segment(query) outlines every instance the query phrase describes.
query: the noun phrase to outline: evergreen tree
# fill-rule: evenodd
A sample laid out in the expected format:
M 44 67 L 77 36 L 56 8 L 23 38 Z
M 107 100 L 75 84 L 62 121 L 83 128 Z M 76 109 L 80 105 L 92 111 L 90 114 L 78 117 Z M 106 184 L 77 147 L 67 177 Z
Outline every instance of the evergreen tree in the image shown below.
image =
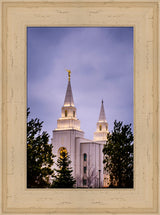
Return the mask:
M 55 176 L 55 180 L 53 182 L 52 187 L 55 188 L 72 188 L 73 186 L 76 182 L 72 175 L 73 170 L 72 169 L 72 168 L 68 166 L 71 164 L 71 161 L 68 154 L 65 150 L 62 150 L 60 153 L 60 157 L 58 158 L 57 163 L 58 169 L 54 170 L 58 173 Z
M 133 186 L 133 135 L 131 129 L 131 124 L 127 125 L 123 125 L 123 122 L 119 122 L 115 121 L 114 124 L 114 128 L 112 133 L 108 133 L 106 145 L 105 143 L 103 151 L 104 155 L 104 160 L 105 168 L 109 174 L 110 176 L 110 180 L 111 184 L 110 187 L 119 187 L 132 188 Z
M 27 188 L 38 188 L 49 187 L 50 185 L 50 179 L 51 179 L 53 175 L 53 171 L 50 167 L 54 164 L 53 163 L 52 146 L 52 145 L 48 143 L 49 141 L 49 136 L 47 132 L 41 132 L 43 122 L 40 122 L 40 120 L 36 118 L 37 119 L 31 119 L 31 120 L 27 122 Z M 29 109 L 27 109 L 27 119 L 29 115 Z

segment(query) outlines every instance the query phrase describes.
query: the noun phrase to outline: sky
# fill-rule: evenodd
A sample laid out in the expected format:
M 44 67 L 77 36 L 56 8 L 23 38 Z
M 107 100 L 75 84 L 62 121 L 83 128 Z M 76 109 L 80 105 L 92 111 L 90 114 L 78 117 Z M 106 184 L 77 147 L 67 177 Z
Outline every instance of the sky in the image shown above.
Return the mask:
M 51 140 L 53 130 L 57 127 L 57 119 L 61 117 L 61 108 L 63 105 L 68 82 L 68 74 L 66 69 L 71 70 L 71 83 L 74 102 L 77 109 L 77 117 L 81 123 L 81 128 L 85 133 L 85 138 L 93 140 L 93 134 L 96 130 L 96 126 L 99 116 L 102 98 L 103 98 L 106 117 L 110 133 L 113 129 L 114 121 L 122 121 L 126 124 L 132 124 L 133 129 L 133 27 L 27 27 L 27 105 L 30 109 L 30 118 L 38 118 L 42 121 L 44 121 L 42 130 L 48 132 Z

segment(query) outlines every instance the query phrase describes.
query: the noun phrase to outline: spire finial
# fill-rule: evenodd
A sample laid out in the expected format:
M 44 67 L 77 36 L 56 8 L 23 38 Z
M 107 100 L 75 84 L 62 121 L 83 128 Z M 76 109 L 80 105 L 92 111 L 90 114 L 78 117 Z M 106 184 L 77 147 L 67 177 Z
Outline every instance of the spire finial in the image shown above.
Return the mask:
M 71 71 L 66 69 L 66 70 L 68 73 L 68 79 L 70 82 L 71 72 Z

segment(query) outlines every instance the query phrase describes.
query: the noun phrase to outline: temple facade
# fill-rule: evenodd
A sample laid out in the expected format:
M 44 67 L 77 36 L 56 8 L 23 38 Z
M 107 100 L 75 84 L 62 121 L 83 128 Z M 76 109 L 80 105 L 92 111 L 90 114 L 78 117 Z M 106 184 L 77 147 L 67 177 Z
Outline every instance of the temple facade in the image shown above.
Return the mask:
M 99 119 L 97 123 L 96 129 L 93 140 L 86 139 L 84 136 L 84 131 L 81 130 L 80 125 L 80 121 L 77 117 L 77 110 L 74 104 L 73 96 L 72 92 L 70 76 L 71 71 L 68 71 L 68 84 L 65 96 L 64 103 L 61 109 L 61 117 L 57 121 L 57 128 L 53 130 L 52 144 L 53 146 L 53 154 L 56 155 L 55 162 L 56 163 L 61 151 L 65 150 L 69 154 L 71 161 L 71 166 L 73 170 L 73 176 L 76 180 L 76 187 L 82 187 L 86 188 L 90 187 L 94 188 L 107 186 L 109 183 L 109 179 L 104 171 L 103 164 L 103 152 L 102 152 L 104 144 L 106 143 L 108 130 L 108 122 L 107 124 L 105 113 L 103 101 L 102 100 L 100 111 Z

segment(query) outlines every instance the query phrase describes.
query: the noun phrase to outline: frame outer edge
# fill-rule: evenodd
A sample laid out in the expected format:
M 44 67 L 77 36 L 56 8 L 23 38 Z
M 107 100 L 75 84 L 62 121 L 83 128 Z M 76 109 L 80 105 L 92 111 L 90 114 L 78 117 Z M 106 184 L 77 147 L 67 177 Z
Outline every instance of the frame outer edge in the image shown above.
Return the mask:
M 153 127 L 154 134 L 153 145 L 154 166 L 153 173 L 153 207 L 156 214 L 159 210 L 159 185 L 159 170 L 157 162 L 159 163 L 158 152 L 159 146 L 158 148 L 159 136 L 158 130 L 159 128 L 159 83 L 159 63 L 158 59 L 159 55 L 159 21 L 158 23 L 159 17 L 159 4 L 158 2 L 154 4 L 153 11 L 154 9 L 153 16 L 153 82 L 154 86 L 153 93 L 153 111 L 154 109 L 153 115 L 154 113 L 153 120 L 154 118 Z
M 98 3 L 96 2 L 103 3 L 114 3 L 112 2 L 119 3 L 139 3 L 137 2 L 142 3 L 156 3 L 159 1 L 157 0 L 46 0 L 46 4 L 47 2 L 50 3 L 54 3 L 52 2 L 59 3 L 69 3 L 67 2 L 74 3 Z M 23 3 L 21 2 L 25 3 L 27 2 L 30 3 L 34 2 L 36 3 L 40 3 L 40 2 L 44 3 L 44 0 L 2 0 L 0 1 L 7 3 L 7 2 L 9 3 L 13 3 L 11 2 L 16 3 L 14 2 L 19 3 Z
M 157 173 L 158 180 L 158 184 L 157 182 L 158 187 L 157 192 L 158 192 L 157 196 L 158 208 L 158 214 L 160 214 L 160 144 L 159 146 L 160 142 L 160 129 L 159 131 L 160 127 L 160 1 L 158 1 L 157 8 L 158 6 L 157 13 L 157 29 L 158 27 L 157 32 L 157 41 L 158 43 L 157 50 L 158 48 L 157 53 L 157 57 L 158 61 L 157 65 L 158 75 L 158 91 L 157 89 L 158 93 L 158 97 L 157 95 L 158 103 L 158 139 L 157 137 L 158 143 L 157 143 L 158 145 L 158 162 L 157 167 L 158 175 Z
M 0 190 L 2 190 L 2 2 L 0 2 Z M 0 194 L 0 214 L 2 214 L 2 191 Z
M 0 112 L 1 118 L 0 116 L 1 121 L 0 126 L 0 160 L 1 158 L 0 167 L 0 189 L 1 191 L 4 186 L 2 186 L 2 171 L 3 165 L 2 160 L 3 162 L 2 151 L 2 136 L 3 126 L 2 121 L 6 119 L 5 118 L 6 115 L 2 118 L 2 111 L 4 115 L 4 113 L 3 108 L 5 104 L 3 103 L 7 101 L 2 100 L 4 99 L 3 85 L 2 81 L 4 80 L 4 76 L 2 74 L 2 46 L 3 48 L 2 39 L 2 33 L 4 37 L 4 33 L 2 30 L 2 22 L 3 24 L 2 16 L 3 18 L 2 9 L 2 1 L 0 1 L 0 27 L 1 31 L 0 36 Z M 158 61 L 157 63 L 157 67 L 158 71 L 157 72 L 160 72 L 160 28 L 160 19 L 159 21 L 160 15 L 160 2 L 157 0 L 158 9 L 157 10 L 157 28 L 158 26 L 157 33 L 158 50 L 157 57 Z M 160 118 L 160 86 L 159 88 L 160 81 L 160 77 L 159 73 L 157 73 L 157 91 L 155 91 L 159 94 L 157 95 L 156 96 L 158 100 L 157 103 L 158 107 L 158 111 L 157 124 L 158 126 L 156 131 L 158 136 L 157 135 L 157 140 L 159 144 L 160 142 L 159 128 Z M 157 170 L 158 181 L 157 182 L 158 187 L 157 192 L 157 206 L 158 210 L 156 214 L 158 215 L 160 211 L 159 195 L 160 193 L 160 157 L 159 155 L 158 159 Z M 0 195 L 0 214 L 3 214 L 2 209 L 2 204 L 4 203 L 2 197 L 3 193 L 4 195 L 4 190 Z M 157 152 L 160 156 L 160 153 L 160 147 L 159 145 Z M 85 0 L 82 0 L 82 2 L 85 2 Z M 150 2 L 156 2 L 151 0 Z M 4 2 L 8 2 L 5 0 L 4 0 Z M 19 0 L 16 2 L 21 1 Z M 109 1 L 104 0 L 107 2 Z M 57 2 L 57 1 L 58 0 L 54 1 Z M 26 2 L 25 0 L 23 1 Z M 5 112 L 6 113 L 6 109 Z
M 2 0 L 1 7 L 2 14 L 1 25 L 2 23 L 1 29 L 2 33 L 1 31 L 2 44 L 1 42 L 2 49 L 1 47 L 2 55 L 2 69 L 4 70 L 1 70 L 2 74 L 1 76 L 2 78 L 2 92 L 1 96 L 2 102 L 2 110 L 1 108 L 2 118 L 1 116 L 2 123 L 1 127 L 2 133 L 2 153 L 3 151 L 2 156 L 2 180 L 2 202 L 1 207 L 2 213 L 3 215 L 6 210 L 7 206 L 7 192 L 8 192 L 6 184 L 7 184 L 7 125 L 3 122 L 7 122 L 7 79 L 7 73 L 6 75 L 7 67 L 7 60 L 6 56 L 7 50 L 7 31 L 8 25 L 7 27 L 7 22 L 5 23 L 6 18 L 7 14 L 7 7 Z

